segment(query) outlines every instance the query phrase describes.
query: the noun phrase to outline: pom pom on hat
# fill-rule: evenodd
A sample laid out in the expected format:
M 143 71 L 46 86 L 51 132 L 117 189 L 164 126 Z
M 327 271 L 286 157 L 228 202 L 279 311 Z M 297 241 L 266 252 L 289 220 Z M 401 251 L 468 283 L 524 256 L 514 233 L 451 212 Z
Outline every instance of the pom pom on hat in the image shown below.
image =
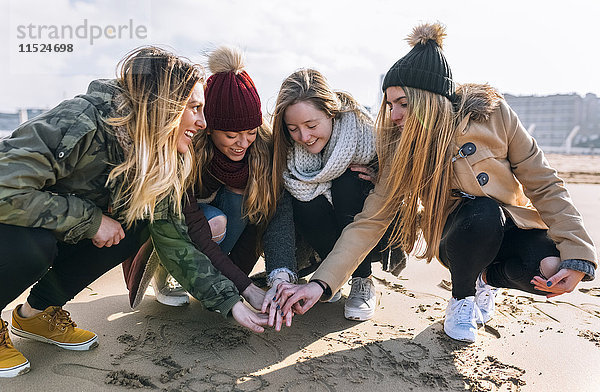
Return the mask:
M 455 98 L 455 85 L 452 79 L 452 74 L 442 50 L 442 43 L 446 34 L 444 26 L 439 23 L 417 25 L 406 39 L 412 47 L 411 51 L 395 63 L 385 75 L 382 87 L 383 91 L 392 86 L 417 88 L 445 96 L 453 102 Z
M 445 27 L 439 23 L 432 24 L 424 24 L 414 27 L 412 32 L 406 39 L 411 47 L 418 45 L 423 45 L 430 41 L 434 41 L 441 50 L 443 47 L 443 40 L 446 36 Z
M 245 65 L 244 62 L 243 55 L 240 49 L 236 47 L 226 46 L 221 46 L 211 53 L 208 58 L 208 66 L 211 73 L 213 74 L 231 72 L 238 74 L 243 70 Z
M 244 68 L 243 56 L 239 48 L 223 46 L 218 48 L 209 55 L 208 60 L 209 70 L 214 74 L 207 79 L 205 91 L 205 107 L 204 111 L 208 128 L 213 130 L 236 131 L 242 131 L 258 128 L 262 123 L 261 102 L 254 83 Z

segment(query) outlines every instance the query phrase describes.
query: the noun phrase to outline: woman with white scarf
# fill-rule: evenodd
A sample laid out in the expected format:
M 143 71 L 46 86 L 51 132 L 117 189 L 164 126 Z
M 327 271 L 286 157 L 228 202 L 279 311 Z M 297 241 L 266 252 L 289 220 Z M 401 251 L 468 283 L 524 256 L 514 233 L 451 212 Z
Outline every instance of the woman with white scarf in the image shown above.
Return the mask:
M 273 181 L 277 194 L 287 191 L 292 195 L 295 228 L 323 260 L 330 252 L 345 226 L 352 222 L 355 215 L 362 210 L 365 199 L 372 188 L 375 175 L 371 167 L 376 161 L 372 118 L 349 94 L 332 90 L 323 75 L 315 70 L 303 69 L 294 73 L 284 80 L 278 95 L 273 119 L 274 159 Z M 376 304 L 376 293 L 371 277 L 371 257 L 367 256 L 353 274 L 351 281 L 351 292 L 345 304 L 345 317 L 354 320 L 368 320 L 374 315 Z M 273 279 L 273 287 L 286 280 L 287 274 L 282 272 L 280 281 Z M 339 292 L 334 297 L 335 301 L 340 298 Z

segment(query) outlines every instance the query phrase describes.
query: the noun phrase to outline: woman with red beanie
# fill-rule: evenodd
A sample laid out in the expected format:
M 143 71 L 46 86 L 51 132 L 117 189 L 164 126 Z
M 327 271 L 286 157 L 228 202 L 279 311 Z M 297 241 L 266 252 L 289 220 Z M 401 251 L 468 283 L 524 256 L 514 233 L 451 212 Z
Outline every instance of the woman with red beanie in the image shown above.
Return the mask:
M 242 53 L 237 48 L 220 47 L 209 55 L 208 62 L 212 75 L 208 78 L 205 91 L 207 129 L 195 134 L 194 141 L 196 164 L 195 184 L 188 192 L 189 202 L 183 207 L 189 235 L 198 248 L 210 258 L 214 266 L 234 283 L 242 295 L 255 309 L 260 310 L 266 293 L 251 282 L 248 276 L 262 251 L 260 244 L 264 243 L 267 272 L 281 272 L 287 277 L 286 282 L 296 282 L 293 271 L 294 256 L 293 237 L 291 247 L 269 246 L 269 244 L 290 243 L 290 238 L 279 238 L 278 233 L 284 236 L 291 230 L 266 230 L 274 222 L 276 227 L 291 223 L 291 218 L 286 219 L 275 211 L 276 199 L 271 182 L 272 150 L 272 133 L 268 123 L 263 122 L 260 99 L 254 83 L 244 68 Z M 174 302 L 183 296 L 180 291 L 161 296 L 162 302 Z

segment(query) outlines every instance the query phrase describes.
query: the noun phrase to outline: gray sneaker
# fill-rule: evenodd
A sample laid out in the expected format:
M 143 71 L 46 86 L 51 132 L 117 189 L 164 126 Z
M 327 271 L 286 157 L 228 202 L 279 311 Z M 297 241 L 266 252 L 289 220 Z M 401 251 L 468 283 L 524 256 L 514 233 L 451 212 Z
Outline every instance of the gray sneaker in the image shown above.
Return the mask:
M 344 310 L 345 318 L 352 320 L 364 321 L 373 317 L 377 302 L 375 287 L 370 277 L 364 278 L 357 277 L 350 280 L 351 291 L 346 301 Z
M 189 304 L 190 300 L 188 294 L 178 282 L 162 268 L 159 268 L 153 277 L 152 282 L 152 286 L 155 292 L 156 301 L 169 306 L 183 306 Z

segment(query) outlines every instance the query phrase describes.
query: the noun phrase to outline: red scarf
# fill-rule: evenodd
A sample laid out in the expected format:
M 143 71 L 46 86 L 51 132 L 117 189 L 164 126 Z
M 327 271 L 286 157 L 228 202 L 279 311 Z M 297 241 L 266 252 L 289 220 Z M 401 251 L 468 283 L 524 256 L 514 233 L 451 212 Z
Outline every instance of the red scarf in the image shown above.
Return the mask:
M 244 189 L 247 185 L 249 174 L 248 151 L 242 160 L 238 161 L 233 161 L 230 159 L 218 149 L 214 148 L 213 158 L 211 160 L 207 174 L 203 179 L 203 194 L 211 194 L 224 184 L 232 188 L 240 189 Z

